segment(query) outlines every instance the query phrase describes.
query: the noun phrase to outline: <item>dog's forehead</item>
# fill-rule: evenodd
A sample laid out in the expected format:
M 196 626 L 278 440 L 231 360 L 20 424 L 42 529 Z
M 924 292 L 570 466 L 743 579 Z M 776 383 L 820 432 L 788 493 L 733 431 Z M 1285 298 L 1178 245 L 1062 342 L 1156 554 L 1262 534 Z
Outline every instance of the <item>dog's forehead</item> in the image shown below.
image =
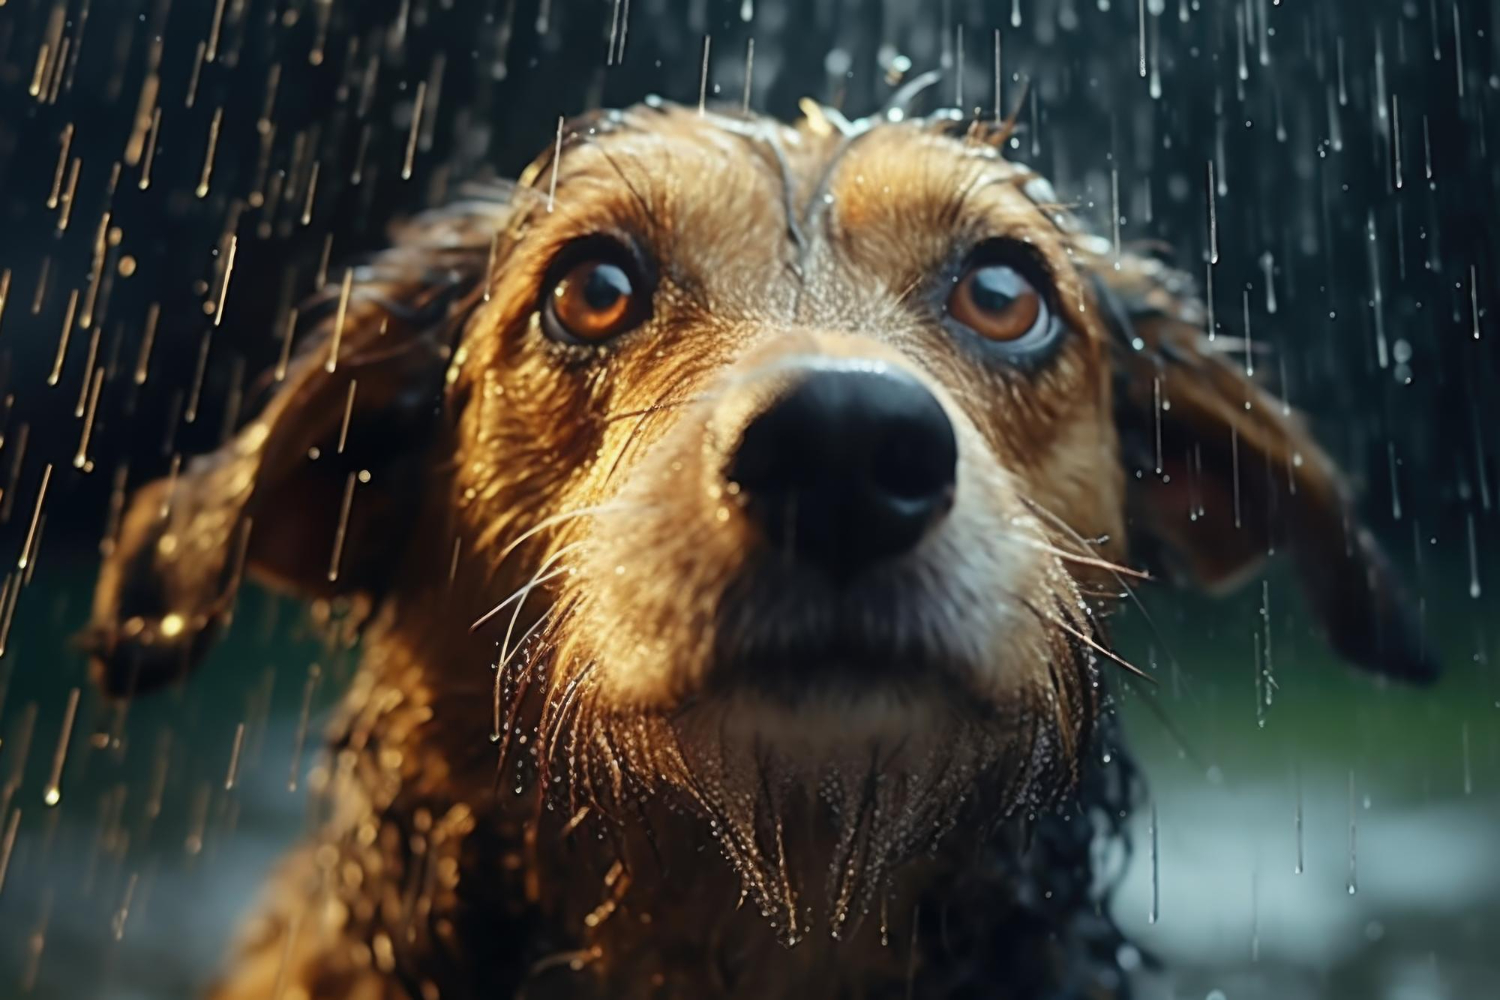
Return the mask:
M 995 147 L 981 138 L 955 136 L 933 123 L 903 122 L 876 125 L 850 141 L 827 166 L 821 195 L 839 225 L 852 230 L 885 224 L 905 229 L 914 226 L 930 230 L 952 230 L 976 209 L 1001 207 L 1014 225 L 1044 227 L 1050 224 L 1036 196 L 1043 189 L 1025 183 L 1034 176 L 1028 169 L 1004 159 Z
M 1057 222 L 1048 215 L 1052 190 L 1027 167 L 1005 160 L 999 151 L 1005 130 L 994 126 L 964 128 L 952 119 L 862 119 L 854 123 L 809 103 L 805 116 L 792 125 L 766 116 L 737 115 L 658 103 L 592 114 L 561 126 L 558 139 L 521 174 L 521 185 L 548 193 L 549 202 L 594 179 L 662 217 L 692 204 L 702 208 L 744 208 L 744 198 L 760 199 L 759 212 L 785 215 L 785 235 L 795 239 L 833 207 L 844 226 L 951 222 L 952 208 L 981 184 L 1012 189 L 1012 212 L 1043 225 Z
M 796 182 L 800 175 L 813 171 L 825 145 L 797 128 L 765 117 L 734 117 L 707 110 L 699 111 L 666 104 L 650 104 L 586 115 L 560 125 L 556 143 L 543 150 L 518 178 L 522 186 L 549 192 L 563 189 L 603 168 L 642 197 L 689 187 L 717 191 L 759 178 Z

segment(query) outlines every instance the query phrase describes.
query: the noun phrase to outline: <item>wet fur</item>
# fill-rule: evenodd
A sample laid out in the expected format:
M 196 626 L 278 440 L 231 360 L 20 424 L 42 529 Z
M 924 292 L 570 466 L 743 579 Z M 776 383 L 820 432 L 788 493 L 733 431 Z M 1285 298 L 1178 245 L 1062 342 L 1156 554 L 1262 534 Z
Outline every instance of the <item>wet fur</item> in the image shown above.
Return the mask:
M 1150 258 L 1114 252 L 1080 228 L 1037 176 L 998 155 L 1005 130 L 952 119 L 848 122 L 818 113 L 798 126 L 652 105 L 581 119 L 512 186 L 419 218 L 358 271 L 347 303 L 328 296 L 261 413 L 230 446 L 139 494 L 101 578 L 92 633 L 99 682 L 122 697 L 177 679 L 201 657 L 246 574 L 315 599 L 374 598 L 361 665 L 316 782 L 319 834 L 287 862 L 216 999 L 738 996 L 1119 997 L 1127 991 L 1107 902 L 1136 779 L 1114 745 L 1105 674 L 1115 669 L 1104 624 L 1128 551 L 1201 586 L 1227 586 L 1276 547 L 1294 552 L 1334 646 L 1365 667 L 1416 680 L 1432 673 L 1383 558 L 1354 519 L 1337 472 L 1286 410 L 1203 338 L 1201 312 L 1182 276 Z M 965 463 L 953 520 L 912 559 L 860 583 L 848 614 L 899 664 L 921 667 L 872 692 L 834 671 L 810 697 L 799 672 L 724 685 L 736 655 L 755 648 L 766 663 L 823 627 L 741 525 L 731 498 L 712 494 L 719 458 L 785 369 L 813 359 L 892 365 L 916 373 L 955 420 Z M 998 233 L 1029 244 L 1048 269 L 1069 334 L 1056 356 L 1030 370 L 997 362 L 935 320 L 934 281 L 968 245 Z M 654 258 L 661 277 L 652 324 L 594 352 L 547 343 L 535 327 L 537 297 L 559 248 L 598 231 L 630 233 Z M 351 379 L 359 383 L 347 448 L 335 449 Z

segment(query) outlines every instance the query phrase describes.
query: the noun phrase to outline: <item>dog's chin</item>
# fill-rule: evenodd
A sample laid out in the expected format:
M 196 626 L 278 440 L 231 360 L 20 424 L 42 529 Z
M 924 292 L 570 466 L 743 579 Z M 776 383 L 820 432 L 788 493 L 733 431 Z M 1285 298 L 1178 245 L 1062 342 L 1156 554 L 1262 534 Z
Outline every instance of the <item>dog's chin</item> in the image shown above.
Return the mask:
M 913 754 L 926 751 L 938 752 L 956 739 L 1001 738 L 1010 726 L 1001 707 L 987 704 L 969 688 L 960 669 L 928 663 L 904 669 L 867 659 L 819 660 L 782 663 L 773 670 L 738 671 L 729 679 L 716 678 L 697 696 L 688 698 L 672 715 L 674 728 L 684 740 L 752 748 L 786 758 L 785 767 L 800 765 L 814 768 L 846 758 L 867 759 L 872 753 L 908 761 Z
M 673 711 L 617 715 L 600 744 L 608 744 L 619 766 L 639 777 L 650 773 L 638 802 L 658 801 L 699 816 L 734 870 L 741 885 L 780 936 L 790 944 L 814 931 L 842 936 L 851 931 L 904 863 L 939 849 L 962 819 L 992 820 L 1004 814 L 1027 767 L 1026 737 L 992 711 L 979 712 L 943 683 L 932 681 L 913 685 L 874 684 L 859 690 L 827 691 L 814 687 L 799 700 L 768 696 L 752 686 L 719 688 L 689 699 Z
M 1067 674 L 1046 665 L 1069 663 L 1067 645 L 990 603 L 922 600 L 923 589 L 889 582 L 849 595 L 822 596 L 741 586 L 730 597 L 651 616 L 604 616 L 589 591 L 558 662 L 585 666 L 552 674 L 554 726 L 574 773 L 604 797 L 628 800 L 628 808 L 605 808 L 608 815 L 697 816 L 733 867 L 745 891 L 785 940 L 797 940 L 815 927 L 839 936 L 847 932 L 906 863 L 939 850 L 974 848 L 974 838 L 1047 786 L 1048 775 L 1075 741 L 1066 692 L 1055 690 L 1051 679 Z

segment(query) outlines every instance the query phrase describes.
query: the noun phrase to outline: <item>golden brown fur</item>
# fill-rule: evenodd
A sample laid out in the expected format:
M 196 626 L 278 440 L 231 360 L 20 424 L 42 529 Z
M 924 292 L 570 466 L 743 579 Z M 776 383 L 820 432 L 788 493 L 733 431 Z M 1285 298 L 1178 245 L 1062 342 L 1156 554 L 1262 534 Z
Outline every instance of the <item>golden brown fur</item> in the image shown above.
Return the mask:
M 999 156 L 999 131 L 945 119 L 848 123 L 820 113 L 797 126 L 667 107 L 640 107 L 578 121 L 514 186 L 416 220 L 356 276 L 348 303 L 333 300 L 264 410 L 230 446 L 137 498 L 98 592 L 95 629 L 100 681 L 120 695 L 168 681 L 190 667 L 229 608 L 243 571 L 304 595 L 372 594 L 379 602 L 319 786 L 320 833 L 277 880 L 245 953 L 213 996 L 223 999 L 532 996 L 948 996 L 991 996 L 1112 995 L 1124 990 L 1087 866 L 1091 808 L 1126 804 L 1094 751 L 1103 679 L 1114 667 L 1102 623 L 1128 546 L 1209 586 L 1239 577 L 1273 546 L 1295 551 L 1334 644 L 1367 667 L 1414 678 L 1431 667 L 1402 628 L 1404 608 L 1373 543 L 1354 525 L 1335 470 L 1281 406 L 1206 342 L 1191 291 L 1176 273 L 1084 234 L 1034 173 Z M 788 577 L 722 481 L 722 458 L 752 416 L 806 366 L 855 364 L 908 373 L 937 398 L 954 427 L 960 458 L 953 512 L 909 557 L 840 593 Z M 1028 249 L 1047 276 L 1067 336 L 1036 364 L 1006 363 L 942 321 L 944 278 L 976 243 L 1000 237 Z M 658 273 L 647 324 L 598 348 L 554 344 L 538 330 L 538 303 L 559 252 L 601 232 L 637 242 Z M 865 686 L 845 673 L 741 685 L 729 667 L 737 652 L 816 632 L 823 605 L 842 607 L 890 662 L 919 665 Z M 336 447 L 351 382 L 358 382 L 345 448 Z

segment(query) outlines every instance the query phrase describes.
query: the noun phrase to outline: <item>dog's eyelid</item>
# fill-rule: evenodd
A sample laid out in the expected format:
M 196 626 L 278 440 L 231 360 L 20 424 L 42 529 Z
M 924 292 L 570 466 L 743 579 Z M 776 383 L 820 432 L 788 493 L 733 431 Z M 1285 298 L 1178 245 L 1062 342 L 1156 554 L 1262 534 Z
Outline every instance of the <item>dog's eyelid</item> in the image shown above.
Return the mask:
M 542 273 L 544 283 L 553 281 L 571 267 L 592 256 L 614 257 L 637 268 L 641 274 L 655 281 L 656 270 L 654 257 L 646 251 L 644 242 L 628 230 L 613 226 L 606 226 L 590 231 L 581 232 L 558 241 L 551 249 Z
M 966 272 L 982 266 L 999 265 L 1011 266 L 1033 283 L 1050 298 L 1055 298 L 1058 284 L 1054 268 L 1042 247 L 1034 241 L 1028 232 L 985 237 L 971 243 L 961 257 L 955 270 L 956 280 L 961 280 Z

